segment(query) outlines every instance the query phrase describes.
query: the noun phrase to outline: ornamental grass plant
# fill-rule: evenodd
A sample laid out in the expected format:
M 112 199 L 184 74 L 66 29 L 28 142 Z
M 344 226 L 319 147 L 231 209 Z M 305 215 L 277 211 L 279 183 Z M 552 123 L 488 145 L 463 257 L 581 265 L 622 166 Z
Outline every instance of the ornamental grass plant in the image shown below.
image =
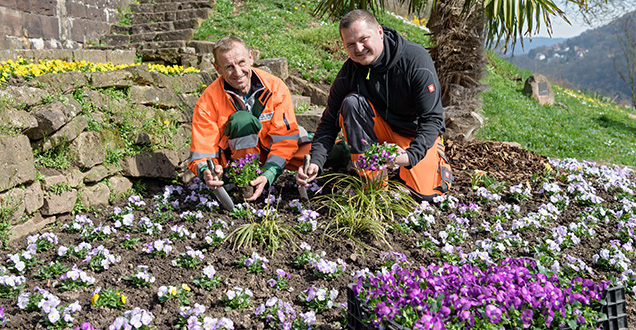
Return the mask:
M 397 224 L 399 219 L 409 214 L 418 205 L 409 194 L 407 189 L 402 184 L 392 181 L 385 181 L 381 175 L 370 179 L 344 173 L 333 173 L 325 175 L 325 185 L 331 187 L 332 193 L 319 196 L 314 199 L 327 210 L 328 215 L 326 224 L 328 232 L 333 236 L 343 235 L 362 243 L 357 237 L 361 235 L 366 235 L 390 245 L 386 238 L 387 229 L 401 230 Z

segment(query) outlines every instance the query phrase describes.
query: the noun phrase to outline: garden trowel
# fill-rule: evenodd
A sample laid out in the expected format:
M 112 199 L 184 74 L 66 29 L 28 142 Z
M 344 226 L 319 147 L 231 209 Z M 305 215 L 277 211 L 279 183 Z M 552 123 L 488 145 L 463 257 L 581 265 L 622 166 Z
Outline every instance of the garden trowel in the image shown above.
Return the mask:
M 234 204 L 232 200 L 223 186 L 221 186 L 214 190 L 213 191 L 214 194 L 216 198 L 220 201 L 224 208 L 228 210 L 228 211 L 232 211 L 234 208 Z M 211 160 L 212 159 L 207 159 L 207 164 L 215 180 L 219 180 L 218 179 L 214 171 L 214 165 Z
M 301 202 L 306 203 L 309 201 L 307 190 L 305 186 L 299 185 L 298 188 L 299 193 Z M 308 154 L 304 156 L 303 170 L 306 175 L 310 162 L 311 156 Z

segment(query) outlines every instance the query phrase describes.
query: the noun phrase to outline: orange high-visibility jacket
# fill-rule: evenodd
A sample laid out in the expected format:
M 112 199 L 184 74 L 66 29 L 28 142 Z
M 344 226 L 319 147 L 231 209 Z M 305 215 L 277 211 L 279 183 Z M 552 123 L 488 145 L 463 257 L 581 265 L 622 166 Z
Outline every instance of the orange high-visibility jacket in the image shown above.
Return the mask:
M 253 68 L 252 80 L 253 96 L 265 106 L 258 118 L 262 125 L 258 134 L 260 150 L 268 153 L 264 168 L 269 169 L 276 166 L 279 174 L 298 149 L 299 130 L 294 112 L 290 91 L 280 78 L 259 69 Z M 209 86 L 205 90 L 195 105 L 192 122 L 191 149 L 191 156 L 188 168 L 201 179 L 203 170 L 207 168 L 205 160 L 212 158 L 215 163 L 227 167 L 221 161 L 221 154 L 229 147 L 228 138 L 223 132 L 229 117 L 237 111 L 242 111 L 240 103 L 233 99 L 232 93 L 224 89 L 223 78 L 219 77 Z M 271 185 L 272 179 L 267 175 Z M 259 90 L 253 90 L 256 85 Z

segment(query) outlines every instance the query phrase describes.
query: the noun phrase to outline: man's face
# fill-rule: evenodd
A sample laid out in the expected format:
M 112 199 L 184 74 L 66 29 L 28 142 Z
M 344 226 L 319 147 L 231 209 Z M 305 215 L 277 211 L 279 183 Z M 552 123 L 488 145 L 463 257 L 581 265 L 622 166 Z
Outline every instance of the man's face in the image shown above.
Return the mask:
M 362 65 L 369 65 L 374 63 L 382 53 L 384 45 L 383 40 L 383 30 L 381 26 L 374 27 L 361 20 L 353 23 L 349 28 L 340 29 L 341 36 L 346 50 L 351 60 Z
M 246 95 L 248 94 L 251 86 L 251 79 L 253 60 L 252 52 L 248 50 L 240 44 L 236 44 L 236 47 L 228 51 L 224 52 L 218 53 L 214 66 L 217 71 L 222 76 L 224 81 L 234 88 L 239 94 Z

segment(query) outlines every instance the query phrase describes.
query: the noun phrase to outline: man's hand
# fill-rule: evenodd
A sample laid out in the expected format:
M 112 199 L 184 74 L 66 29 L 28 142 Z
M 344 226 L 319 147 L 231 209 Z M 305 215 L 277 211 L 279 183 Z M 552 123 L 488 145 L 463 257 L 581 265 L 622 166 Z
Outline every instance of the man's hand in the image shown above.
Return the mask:
M 302 186 L 307 187 L 309 182 L 313 181 L 316 177 L 318 175 L 319 169 L 318 165 L 312 163 L 308 166 L 307 173 L 305 173 L 303 167 L 299 167 L 296 177 L 296 182 L 297 184 Z
M 393 164 L 394 164 L 401 167 L 404 166 L 408 166 L 410 165 L 410 161 L 407 153 L 401 147 L 397 146 L 397 151 L 398 155 L 392 164 L 388 165 L 392 167 Z
M 224 182 L 217 178 L 221 178 L 223 173 L 223 169 L 221 165 L 215 165 L 214 172 L 214 177 L 212 171 L 209 169 L 204 170 L 204 181 L 207 186 L 213 190 L 214 190 L 222 186 L 223 186 Z
M 247 201 L 255 201 L 262 193 L 264 189 L 268 182 L 268 179 L 264 176 L 260 175 L 262 176 L 259 176 L 255 179 L 250 182 L 250 185 L 255 187 L 255 189 L 254 194 L 249 198 L 245 200 Z

